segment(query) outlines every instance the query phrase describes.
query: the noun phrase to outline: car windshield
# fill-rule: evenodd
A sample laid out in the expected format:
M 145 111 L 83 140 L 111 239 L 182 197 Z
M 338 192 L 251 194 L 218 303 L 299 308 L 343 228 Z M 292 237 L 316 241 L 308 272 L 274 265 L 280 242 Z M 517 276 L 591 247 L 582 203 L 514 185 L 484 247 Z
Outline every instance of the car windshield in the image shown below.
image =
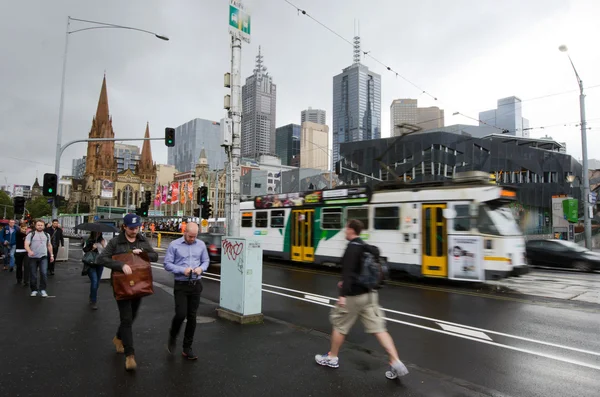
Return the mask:
M 523 235 L 510 209 L 506 207 L 491 207 L 486 204 L 481 204 L 478 219 L 478 227 L 481 233 L 488 234 L 508 236 L 514 236 Z
M 583 252 L 588 251 L 586 248 L 579 245 L 571 241 L 559 240 L 553 240 L 553 241 L 562 245 L 566 248 L 573 251 L 579 252 Z

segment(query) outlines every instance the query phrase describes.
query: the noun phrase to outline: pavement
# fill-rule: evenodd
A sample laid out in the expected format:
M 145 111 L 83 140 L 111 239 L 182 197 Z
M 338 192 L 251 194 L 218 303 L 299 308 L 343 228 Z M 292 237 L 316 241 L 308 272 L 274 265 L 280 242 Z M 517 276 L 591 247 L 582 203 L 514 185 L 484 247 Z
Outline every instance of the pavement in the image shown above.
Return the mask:
M 170 357 L 165 350 L 167 332 L 173 312 L 173 302 L 169 283 L 164 281 L 165 275 L 158 276 L 154 295 L 144 298 L 138 318 L 134 324 L 134 336 L 138 369 L 134 374 L 124 371 L 124 357 L 115 353 L 111 340 L 118 325 L 118 310 L 109 284 L 102 281 L 99 292 L 99 311 L 91 311 L 88 306 L 89 280 L 80 275 L 81 265 L 75 260 L 57 264 L 56 275 L 49 279 L 48 292 L 51 298 L 29 297 L 29 289 L 15 284 L 14 273 L 4 272 L 0 273 L 0 310 L 3 320 L 0 324 L 0 333 L 5 336 L 0 343 L 0 358 L 3 369 L 0 391 L 1 396 L 98 396 L 107 395 L 154 396 L 187 395 L 230 396 L 309 396 L 332 395 L 354 396 L 371 395 L 420 396 L 498 396 L 503 394 L 406 362 L 411 373 L 399 382 L 385 379 L 386 360 L 381 350 L 371 350 L 349 343 L 342 349 L 339 369 L 320 367 L 314 361 L 314 354 L 328 352 L 328 335 L 308 328 L 269 318 L 261 325 L 240 325 L 217 318 L 214 303 L 204 299 L 198 312 L 198 324 L 194 347 L 200 359 L 189 363 L 178 354 Z

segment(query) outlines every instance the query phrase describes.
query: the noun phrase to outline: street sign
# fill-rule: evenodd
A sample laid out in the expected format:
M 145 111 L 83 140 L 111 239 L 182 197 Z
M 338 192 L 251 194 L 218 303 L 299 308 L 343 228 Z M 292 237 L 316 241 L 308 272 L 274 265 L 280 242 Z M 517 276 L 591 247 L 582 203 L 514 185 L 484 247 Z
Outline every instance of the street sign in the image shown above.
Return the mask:
M 207 227 L 208 225 L 208 221 L 206 219 L 202 219 L 201 224 L 202 227 Z
M 250 44 L 251 20 L 250 15 L 245 11 L 241 1 L 237 0 L 230 0 L 229 19 L 229 33 L 235 36 Z

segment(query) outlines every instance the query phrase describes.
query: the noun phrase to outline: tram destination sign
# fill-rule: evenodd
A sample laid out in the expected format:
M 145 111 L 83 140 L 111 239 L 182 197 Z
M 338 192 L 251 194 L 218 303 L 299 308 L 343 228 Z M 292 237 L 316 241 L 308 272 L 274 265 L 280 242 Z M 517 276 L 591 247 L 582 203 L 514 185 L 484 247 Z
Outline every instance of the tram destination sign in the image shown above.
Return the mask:
M 349 204 L 357 204 L 369 202 L 370 196 L 370 190 L 366 187 L 349 187 L 347 188 L 341 188 L 325 190 L 268 195 L 255 197 L 254 204 L 255 209 L 281 208 L 309 206 Z

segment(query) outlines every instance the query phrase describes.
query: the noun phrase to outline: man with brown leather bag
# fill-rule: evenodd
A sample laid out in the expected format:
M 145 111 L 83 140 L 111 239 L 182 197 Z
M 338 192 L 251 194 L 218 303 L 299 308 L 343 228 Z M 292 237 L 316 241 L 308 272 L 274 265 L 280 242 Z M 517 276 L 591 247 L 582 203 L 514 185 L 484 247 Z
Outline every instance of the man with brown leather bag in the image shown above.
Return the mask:
M 126 353 L 125 369 L 129 371 L 134 370 L 138 367 L 134 356 L 132 325 L 137 315 L 141 302 L 142 297 L 152 293 L 152 281 L 150 263 L 158 260 L 158 255 L 143 235 L 139 233 L 142 218 L 134 214 L 127 214 L 123 219 L 123 223 L 120 235 L 110 240 L 102 253 L 97 259 L 98 264 L 112 269 L 111 280 L 120 315 L 120 325 L 113 340 L 117 353 Z M 123 284 L 124 280 L 129 283 L 129 287 Z

